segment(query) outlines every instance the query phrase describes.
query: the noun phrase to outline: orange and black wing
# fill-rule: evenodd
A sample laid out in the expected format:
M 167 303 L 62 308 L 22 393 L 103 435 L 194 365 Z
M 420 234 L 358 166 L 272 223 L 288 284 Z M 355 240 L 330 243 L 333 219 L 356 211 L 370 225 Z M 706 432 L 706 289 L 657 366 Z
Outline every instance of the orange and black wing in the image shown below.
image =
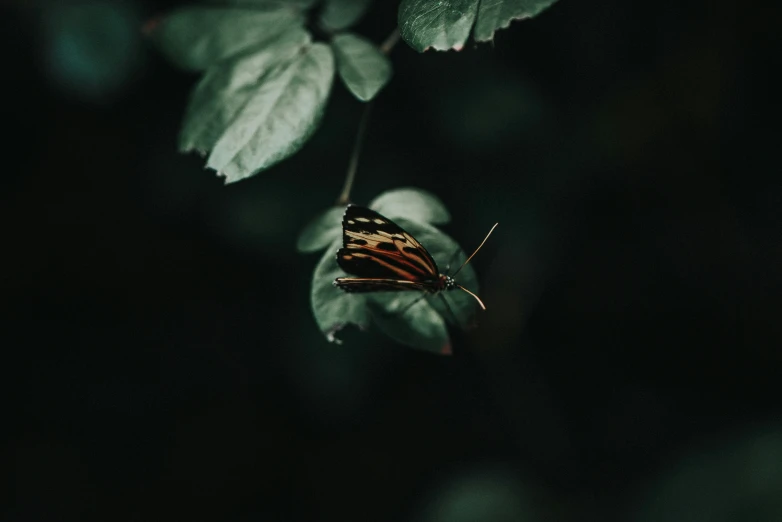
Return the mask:
M 368 208 L 350 205 L 346 210 L 343 220 L 343 247 L 337 252 L 337 262 L 343 270 L 359 277 L 353 278 L 336 278 L 335 285 L 349 292 L 360 292 L 414 290 L 435 291 L 439 280 L 439 272 L 435 261 L 422 245 L 411 235 L 387 218 Z

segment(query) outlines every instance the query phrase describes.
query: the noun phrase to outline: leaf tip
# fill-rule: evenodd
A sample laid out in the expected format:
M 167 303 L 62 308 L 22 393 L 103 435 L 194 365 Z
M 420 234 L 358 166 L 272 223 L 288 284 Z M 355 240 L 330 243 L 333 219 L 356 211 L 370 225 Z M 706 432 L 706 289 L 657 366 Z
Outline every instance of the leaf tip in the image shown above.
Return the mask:
M 452 355 L 452 348 L 450 343 L 446 343 L 441 349 L 439 353 L 442 355 L 448 356 Z
M 231 182 L 234 181 L 229 178 L 229 177 L 226 172 L 221 171 L 217 170 L 219 171 L 215 171 L 215 175 L 223 181 L 224 185 L 226 185 Z M 204 168 L 210 168 L 208 165 Z
M 335 336 L 336 334 L 342 330 L 349 323 L 340 322 L 335 324 L 329 329 L 323 332 L 329 342 L 338 345 L 342 345 L 343 341 Z M 365 329 L 361 325 L 357 325 L 361 331 Z
M 327 334 L 326 337 L 329 342 L 337 345 L 341 345 L 343 344 L 342 340 L 341 340 L 335 336 L 336 331 Z

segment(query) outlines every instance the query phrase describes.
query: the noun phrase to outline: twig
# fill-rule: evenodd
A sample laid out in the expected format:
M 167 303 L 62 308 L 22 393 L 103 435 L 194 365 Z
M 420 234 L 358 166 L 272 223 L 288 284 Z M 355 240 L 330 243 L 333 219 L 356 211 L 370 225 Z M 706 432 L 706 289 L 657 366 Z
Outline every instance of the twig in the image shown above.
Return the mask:
M 341 193 L 336 203 L 339 206 L 347 205 L 350 201 L 350 195 L 355 178 L 357 167 L 368 125 L 374 99 L 366 103 L 359 125 L 347 171 L 344 185 Z M 400 33 L 397 27 L 383 42 L 380 46 L 380 50 L 383 54 L 388 55 L 400 39 Z
M 381 53 L 388 55 L 394 47 L 399 40 L 401 35 L 398 26 L 383 42 L 380 46 Z
M 358 162 L 367 128 L 372 106 L 371 101 L 366 104 L 359 124 L 359 128 L 357 133 L 349 163 L 345 181 L 341 194 L 337 201 L 337 206 L 342 206 L 347 205 L 350 201 L 350 194 L 355 178 Z

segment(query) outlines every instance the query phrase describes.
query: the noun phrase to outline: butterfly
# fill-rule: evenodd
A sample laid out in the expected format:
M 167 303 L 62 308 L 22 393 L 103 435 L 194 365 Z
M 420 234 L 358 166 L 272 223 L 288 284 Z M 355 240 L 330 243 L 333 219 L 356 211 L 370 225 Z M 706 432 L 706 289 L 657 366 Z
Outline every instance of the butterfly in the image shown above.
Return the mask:
M 403 291 L 420 291 L 433 294 L 448 290 L 459 289 L 474 297 L 482 309 L 487 309 L 478 296 L 457 283 L 453 277 L 466 265 L 483 245 L 498 224 L 495 224 L 479 246 L 452 276 L 441 274 L 432 256 L 414 237 L 389 219 L 368 208 L 349 204 L 343 218 L 343 246 L 337 253 L 337 262 L 344 271 L 359 277 L 344 277 L 336 278 L 333 285 L 347 292 Z

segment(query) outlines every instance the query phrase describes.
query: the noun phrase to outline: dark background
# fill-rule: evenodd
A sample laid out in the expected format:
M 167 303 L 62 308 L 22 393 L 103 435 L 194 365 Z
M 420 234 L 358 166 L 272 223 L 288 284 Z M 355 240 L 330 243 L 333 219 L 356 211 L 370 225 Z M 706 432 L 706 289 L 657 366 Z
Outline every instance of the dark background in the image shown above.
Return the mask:
M 346 332 L 344 346 L 327 344 L 309 310 L 309 283 L 317 257 L 296 254 L 296 233 L 339 194 L 362 106 L 337 82 L 319 133 L 294 157 L 247 181 L 224 187 L 199 157 L 176 154 L 176 136 L 189 91 L 197 78 L 167 64 L 138 31 L 143 21 L 183 2 L 124 1 L 95 4 L 4 2 L 1 12 L 3 158 L 0 275 L 2 282 L 2 468 L 10 495 L 0 506 L 1 520 L 503 521 L 508 520 L 782 520 L 782 389 L 782 270 L 782 185 L 779 180 L 779 7 L 716 0 L 646 2 L 561 0 L 545 13 L 497 34 L 494 45 L 469 45 L 461 52 L 417 54 L 401 42 L 392 54 L 396 75 L 376 103 L 353 197 L 360 204 L 391 188 L 416 185 L 440 196 L 455 217 L 446 230 L 468 249 L 498 220 L 501 226 L 475 261 L 488 311 L 471 333 L 453 332 L 454 354 L 450 359 L 399 347 L 376 333 Z M 379 1 L 355 31 L 379 42 L 394 28 L 396 2 Z

